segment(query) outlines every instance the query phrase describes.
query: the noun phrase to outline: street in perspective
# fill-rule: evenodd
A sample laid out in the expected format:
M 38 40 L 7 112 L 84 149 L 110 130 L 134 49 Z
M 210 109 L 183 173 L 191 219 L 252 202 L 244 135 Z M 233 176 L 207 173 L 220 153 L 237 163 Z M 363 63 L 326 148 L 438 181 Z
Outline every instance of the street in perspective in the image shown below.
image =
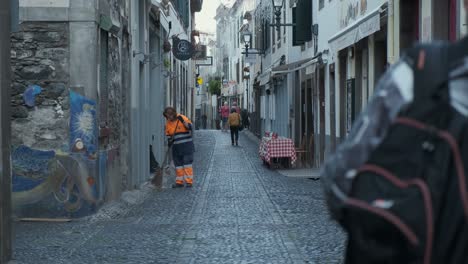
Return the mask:
M 2 0 L 0 10 L 0 264 L 81 263 L 225 263 L 330 264 L 394 263 L 451 264 L 468 263 L 468 0 Z

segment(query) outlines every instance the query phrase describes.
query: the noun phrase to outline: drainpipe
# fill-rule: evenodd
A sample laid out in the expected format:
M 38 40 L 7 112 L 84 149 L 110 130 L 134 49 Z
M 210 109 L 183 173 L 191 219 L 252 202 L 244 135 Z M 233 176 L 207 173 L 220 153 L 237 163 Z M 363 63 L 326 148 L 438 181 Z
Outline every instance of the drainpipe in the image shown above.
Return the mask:
M 395 22 L 394 15 L 394 10 L 395 2 L 398 0 L 388 0 L 388 10 L 387 37 L 387 62 L 392 65 L 395 61 L 395 45 L 396 45 L 395 41 L 395 37 L 394 20 Z
M 12 1 L 4 0 L 0 2 L 0 32 L 4 32 L 0 36 L 0 263 L 5 263 L 10 260 L 12 255 L 11 208 L 11 174 L 10 151 L 10 126 L 10 82 L 11 78 L 10 51 L 11 13 Z

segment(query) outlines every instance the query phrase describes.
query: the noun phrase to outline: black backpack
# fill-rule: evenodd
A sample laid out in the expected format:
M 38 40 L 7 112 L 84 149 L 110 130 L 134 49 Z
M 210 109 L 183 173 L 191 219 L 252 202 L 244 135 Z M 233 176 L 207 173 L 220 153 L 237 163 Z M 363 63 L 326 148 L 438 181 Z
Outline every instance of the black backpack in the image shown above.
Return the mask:
M 347 263 L 468 263 L 468 195 L 467 191 L 468 159 L 468 119 L 452 106 L 449 85 L 455 79 L 468 78 L 451 74 L 455 62 L 468 55 L 467 39 L 456 44 L 442 43 L 418 46 L 409 50 L 404 59 L 414 74 L 413 97 L 410 104 L 403 105 L 398 95 L 390 90 L 375 97 L 353 128 L 349 136 L 335 154 L 325 164 L 322 175 L 328 206 L 333 217 L 339 222 L 349 235 L 345 259 Z M 391 76 L 386 76 L 381 82 L 390 81 Z M 465 87 L 468 91 L 468 80 Z

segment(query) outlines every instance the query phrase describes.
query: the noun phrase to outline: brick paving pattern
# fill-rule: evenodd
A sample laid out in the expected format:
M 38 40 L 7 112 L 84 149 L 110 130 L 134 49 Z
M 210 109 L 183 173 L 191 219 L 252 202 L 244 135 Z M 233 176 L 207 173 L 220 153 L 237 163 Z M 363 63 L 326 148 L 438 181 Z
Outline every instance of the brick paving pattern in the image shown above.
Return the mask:
M 288 178 L 264 167 L 258 156 L 258 145 L 241 133 L 240 147 L 231 147 L 229 134 L 218 131 L 196 131 L 195 185 L 193 189 L 168 189 L 153 192 L 147 200 L 124 217 L 91 223 L 83 220 L 65 224 L 49 223 L 17 223 L 15 227 L 15 263 L 199 263 L 203 264 L 216 263 L 341 263 L 346 236 L 336 224 L 331 221 L 327 213 L 320 182 L 302 178 Z

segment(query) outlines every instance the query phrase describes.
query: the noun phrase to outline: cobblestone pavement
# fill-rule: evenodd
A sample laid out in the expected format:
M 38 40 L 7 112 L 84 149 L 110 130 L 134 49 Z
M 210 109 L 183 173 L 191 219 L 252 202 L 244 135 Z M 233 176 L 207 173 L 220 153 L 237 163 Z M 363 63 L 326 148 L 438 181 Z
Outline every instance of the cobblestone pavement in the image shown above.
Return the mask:
M 77 221 L 65 224 L 23 223 L 16 225 L 15 254 L 16 263 L 232 263 L 342 263 L 345 236 L 339 227 L 329 220 L 323 198 L 320 182 L 307 179 L 285 177 L 264 167 L 257 154 L 258 145 L 242 134 L 239 147 L 230 146 L 230 135 L 217 131 L 197 131 L 196 137 L 195 186 L 191 189 L 170 189 L 153 192 L 147 200 L 125 217 L 97 222 Z

